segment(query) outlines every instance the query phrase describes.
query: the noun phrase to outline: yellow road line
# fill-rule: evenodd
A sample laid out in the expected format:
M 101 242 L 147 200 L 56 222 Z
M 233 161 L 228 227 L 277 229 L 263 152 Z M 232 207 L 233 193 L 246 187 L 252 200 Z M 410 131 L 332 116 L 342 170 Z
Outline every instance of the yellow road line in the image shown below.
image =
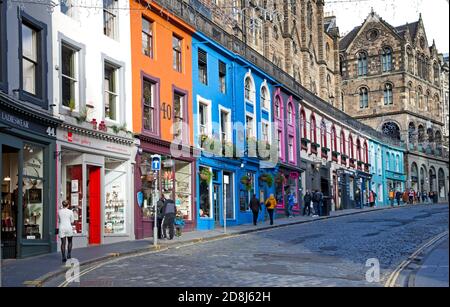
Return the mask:
M 441 239 L 449 234 L 448 230 L 447 232 L 442 233 L 431 239 L 431 240 L 424 244 L 419 248 L 406 260 L 401 263 L 391 274 L 386 282 L 384 286 L 387 287 L 395 287 L 398 279 L 401 273 L 413 260 L 423 251 L 434 244 Z

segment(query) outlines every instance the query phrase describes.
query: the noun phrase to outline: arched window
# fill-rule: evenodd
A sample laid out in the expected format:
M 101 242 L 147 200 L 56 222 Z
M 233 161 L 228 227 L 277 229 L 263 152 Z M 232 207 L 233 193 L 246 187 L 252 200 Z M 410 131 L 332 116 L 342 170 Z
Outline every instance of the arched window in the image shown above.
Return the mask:
M 425 130 L 423 125 L 419 125 L 418 130 L 418 140 L 419 144 L 423 143 L 425 140 Z
M 365 109 L 369 107 L 368 89 L 365 87 L 361 87 L 359 91 L 360 103 L 360 109 Z
M 432 128 L 429 128 L 427 131 L 428 138 L 428 142 L 431 143 L 435 142 L 434 141 L 434 132 Z
M 317 133 L 316 120 L 314 115 L 311 115 L 310 122 L 310 138 L 312 143 L 316 143 L 317 145 Z
M 277 96 L 275 99 L 275 116 L 277 119 L 281 119 L 281 102 L 280 97 Z
M 323 120 L 322 120 L 320 129 L 321 137 L 321 146 L 324 148 L 328 148 L 327 139 L 327 126 L 325 121 Z
M 421 87 L 419 85 L 417 92 L 417 105 L 420 110 L 423 106 L 423 92 Z
M 333 124 L 331 131 L 331 147 L 332 151 L 336 152 L 338 151 L 337 146 L 337 140 L 336 129 L 334 125 Z
M 354 159 L 354 147 L 353 138 L 351 134 L 349 137 L 349 151 L 350 159 Z
M 382 53 L 382 62 L 383 72 L 388 72 L 392 70 L 392 49 L 389 47 L 384 47 Z
M 301 112 L 301 137 L 303 138 L 307 138 L 307 127 L 306 114 L 304 109 L 302 109 Z
M 434 62 L 433 66 L 433 70 L 434 80 L 435 85 L 439 85 L 440 81 L 440 77 L 439 66 L 437 62 Z
M 363 147 L 364 162 L 367 163 L 369 163 L 369 150 L 368 146 L 367 141 L 365 141 Z
M 366 52 L 361 52 L 359 53 L 358 54 L 358 74 L 359 76 L 363 76 L 367 75 L 368 71 L 368 57 Z
M 362 161 L 361 148 L 361 142 L 359 138 L 357 140 L 357 159 L 358 161 Z
M 268 90 L 266 86 L 263 86 L 261 89 L 261 105 L 263 109 L 269 110 L 270 108 L 270 96 Z
M 416 139 L 416 128 L 414 123 L 412 121 L 409 125 L 408 132 L 408 137 L 410 145 L 410 147 L 414 148 L 412 147 L 415 145 Z
M 346 155 L 347 152 L 345 144 L 346 140 L 345 139 L 345 134 L 343 130 L 341 131 L 340 142 L 340 150 L 342 155 Z
M 252 103 L 256 102 L 255 101 L 255 93 L 253 80 L 249 77 L 246 77 L 245 82 L 245 99 Z
M 388 84 L 385 84 L 384 93 L 384 105 L 393 105 L 393 88 L 391 84 L 390 83 L 386 83 Z
M 409 46 L 408 45 L 407 52 L 407 67 L 404 69 L 407 69 L 410 73 L 414 73 L 414 60 L 412 48 Z
M 396 123 L 392 122 L 386 122 L 382 127 L 382 132 L 387 136 L 396 140 L 400 140 L 401 138 L 400 128 Z
M 444 198 L 446 197 L 445 184 L 445 173 L 443 169 L 441 167 L 438 172 L 438 182 L 439 196 L 440 198 Z
M 293 106 L 291 102 L 289 102 L 288 105 L 288 123 L 289 125 L 293 125 L 294 123 L 294 115 L 295 117 L 294 113 Z

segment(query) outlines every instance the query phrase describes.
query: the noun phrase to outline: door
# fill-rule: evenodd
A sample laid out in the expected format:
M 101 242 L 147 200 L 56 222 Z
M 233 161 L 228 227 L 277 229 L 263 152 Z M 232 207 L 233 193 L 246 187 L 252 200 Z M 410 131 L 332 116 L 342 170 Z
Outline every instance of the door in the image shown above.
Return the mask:
M 22 201 L 22 198 L 19 192 L 22 188 L 21 179 L 21 172 L 19 172 L 21 162 L 19 158 L 20 152 L 20 148 L 6 145 L 0 145 L 1 160 L 0 165 L 1 194 L 0 198 L 1 208 L 1 243 L 2 259 L 7 259 L 16 258 L 18 254 L 18 232 L 20 215 L 19 214 L 19 205 Z
M 220 185 L 216 184 L 214 184 L 213 193 L 213 204 L 214 216 L 215 224 L 218 225 L 220 224 L 221 220 L 220 199 L 221 201 Z
M 87 212 L 89 216 L 89 244 L 94 245 L 101 243 L 101 167 L 92 166 L 88 166 L 88 176 L 89 180 L 88 184 L 89 196 L 87 202 Z

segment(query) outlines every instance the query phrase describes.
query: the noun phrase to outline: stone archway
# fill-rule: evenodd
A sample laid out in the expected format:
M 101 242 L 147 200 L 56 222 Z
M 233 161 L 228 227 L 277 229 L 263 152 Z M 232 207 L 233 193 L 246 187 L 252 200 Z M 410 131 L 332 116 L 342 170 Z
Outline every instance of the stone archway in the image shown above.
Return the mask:
M 445 182 L 446 184 L 445 177 L 445 173 L 443 169 L 441 167 L 438 172 L 438 194 L 440 199 L 446 199 L 447 192 Z
M 418 191 L 419 189 L 419 172 L 418 167 L 416 162 L 413 162 L 411 166 L 410 178 L 411 182 L 411 187 L 414 191 Z
M 434 167 L 435 166 L 431 166 L 429 172 L 429 182 L 430 192 L 437 192 L 437 176 L 436 171 Z
M 426 192 L 428 193 L 429 192 L 427 187 L 429 183 L 428 176 L 428 174 L 427 169 L 425 165 L 422 165 L 420 171 L 420 189 L 421 193 Z

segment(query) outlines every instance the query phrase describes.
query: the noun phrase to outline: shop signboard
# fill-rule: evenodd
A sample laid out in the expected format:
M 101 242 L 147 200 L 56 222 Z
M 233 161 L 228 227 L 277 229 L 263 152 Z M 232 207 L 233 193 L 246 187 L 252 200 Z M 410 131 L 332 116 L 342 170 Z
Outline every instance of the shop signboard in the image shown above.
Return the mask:
M 56 137 L 55 127 L 42 125 L 37 123 L 20 117 L 4 111 L 0 109 L 0 121 L 10 126 L 31 132 L 40 134 L 45 135 L 52 138 Z

